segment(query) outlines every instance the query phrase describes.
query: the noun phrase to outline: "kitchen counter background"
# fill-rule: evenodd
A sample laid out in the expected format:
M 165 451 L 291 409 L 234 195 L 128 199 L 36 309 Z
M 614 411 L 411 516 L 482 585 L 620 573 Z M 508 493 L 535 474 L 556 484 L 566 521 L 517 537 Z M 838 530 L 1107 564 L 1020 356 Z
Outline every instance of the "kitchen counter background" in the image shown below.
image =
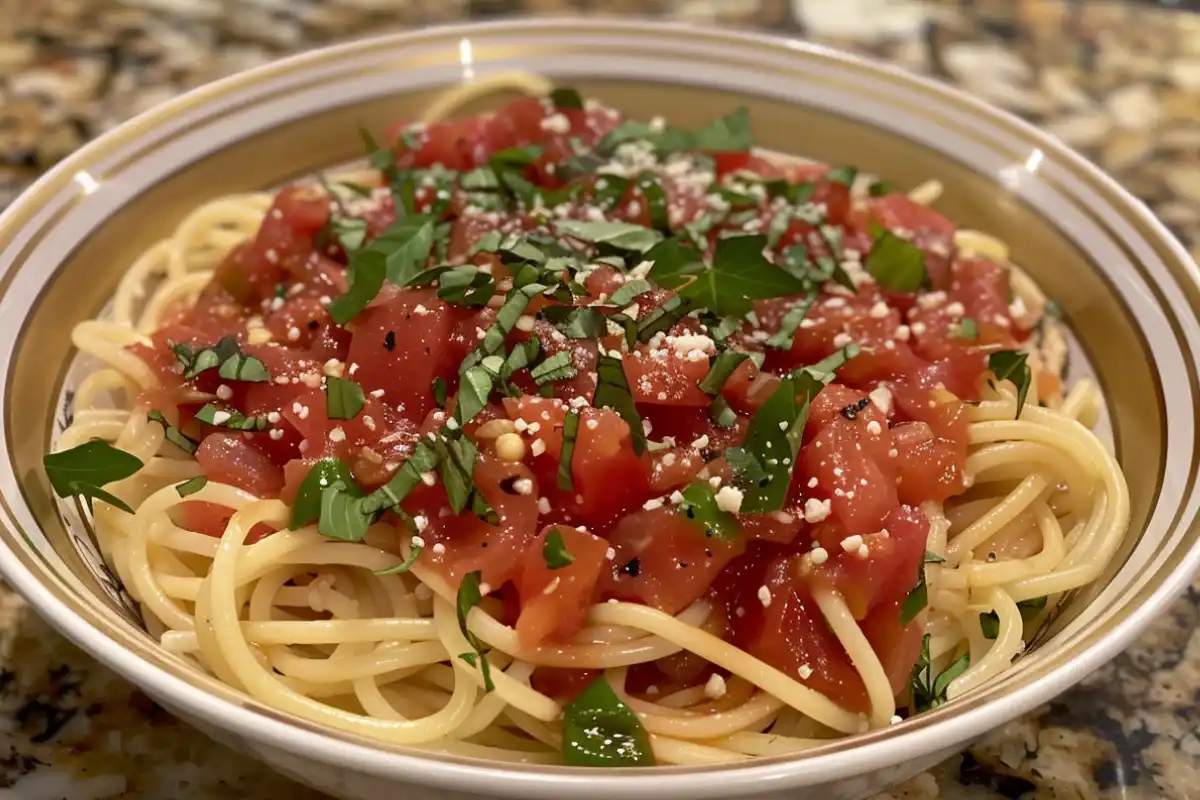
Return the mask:
M 295 51 L 386 30 L 515 14 L 635 14 L 765 30 L 870 54 L 952 82 L 1040 124 L 1095 160 L 1143 199 L 1200 258 L 1200 16 L 1163 6 L 1200 8 L 1196 0 L 1163 3 L 1031 0 L 546 0 L 0 0 L 0 207 L 49 166 L 95 135 L 186 89 Z M 96 800 L 103 798 L 312 798 L 319 797 L 193 731 L 60 637 L 0 584 L 0 798 Z M 1071 692 L 884 797 L 901 798 L 1120 798 L 1200 798 L 1200 583 L 1131 649 Z

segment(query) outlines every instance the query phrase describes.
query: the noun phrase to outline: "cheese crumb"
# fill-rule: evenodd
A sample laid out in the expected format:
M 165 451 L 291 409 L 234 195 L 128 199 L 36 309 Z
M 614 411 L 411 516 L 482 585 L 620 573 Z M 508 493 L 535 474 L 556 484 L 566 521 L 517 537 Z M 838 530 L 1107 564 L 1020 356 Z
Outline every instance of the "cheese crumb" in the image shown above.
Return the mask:
M 772 601 L 772 597 L 769 588 L 765 585 L 763 585 L 758 588 L 757 596 L 763 607 L 769 607 Z
M 704 692 L 705 696 L 711 699 L 718 699 L 722 697 L 726 694 L 727 688 L 724 678 L 718 674 L 711 675 L 704 688 Z
M 888 388 L 881 386 L 869 392 L 869 399 L 876 407 L 886 415 L 891 413 L 892 407 L 892 394 Z
M 737 513 L 740 509 L 743 499 L 743 492 L 732 486 L 723 486 L 716 492 L 715 497 L 718 508 L 723 511 L 733 513 Z
M 811 562 L 815 565 L 820 565 L 825 563 L 828 559 L 828 552 L 823 547 L 817 546 L 810 553 Z
M 806 500 L 804 508 L 804 516 L 806 521 L 814 524 L 824 520 L 831 514 L 831 505 L 829 499 L 819 500 L 815 498 L 810 498 Z

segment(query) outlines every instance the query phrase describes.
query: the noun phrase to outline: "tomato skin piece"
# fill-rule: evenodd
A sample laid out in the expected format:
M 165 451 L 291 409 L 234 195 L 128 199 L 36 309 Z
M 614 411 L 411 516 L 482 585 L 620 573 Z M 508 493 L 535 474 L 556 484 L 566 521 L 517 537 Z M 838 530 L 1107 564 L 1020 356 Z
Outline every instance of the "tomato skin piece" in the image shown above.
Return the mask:
M 260 498 L 276 498 L 284 485 L 283 470 L 260 451 L 255 448 L 239 433 L 227 433 L 217 432 L 205 437 L 194 455 L 210 481 L 236 486 Z
M 692 359 L 685 357 L 668 345 L 654 349 L 644 345 L 622 357 L 622 367 L 636 403 L 668 405 L 672 408 L 690 406 L 708 407 L 712 400 L 697 386 L 709 373 L 709 358 Z
M 589 670 L 538 666 L 531 675 L 531 685 L 534 690 L 542 693 L 565 705 L 571 702 L 580 694 L 602 673 L 598 670 Z
M 224 536 L 234 510 L 221 505 L 204 501 L 186 501 L 179 504 L 176 521 L 182 528 L 219 539 Z M 252 544 L 271 534 L 275 530 L 263 523 L 258 523 L 250 531 L 245 539 L 245 544 Z
M 913 668 L 919 657 L 924 631 L 920 616 L 904 627 L 900 623 L 902 599 L 881 604 L 860 622 L 860 627 L 879 658 L 895 697 L 901 695 L 907 687 Z
M 746 548 L 743 537 L 730 540 L 708 535 L 702 526 L 688 519 L 670 505 L 649 510 L 635 511 L 623 517 L 607 536 L 616 553 L 612 568 L 601 581 L 602 596 L 641 602 L 670 614 L 678 613 L 703 595 L 721 569 Z
M 570 526 L 558 525 L 547 527 L 531 541 L 522 557 L 520 573 L 516 583 L 521 602 L 521 611 L 516 627 L 522 646 L 532 648 L 546 640 L 566 641 L 583 627 L 596 584 L 608 562 L 605 556 L 609 546 L 605 540 Z M 552 569 L 547 565 L 543 552 L 547 536 L 555 531 L 561 536 L 565 550 L 573 561 L 562 568 Z

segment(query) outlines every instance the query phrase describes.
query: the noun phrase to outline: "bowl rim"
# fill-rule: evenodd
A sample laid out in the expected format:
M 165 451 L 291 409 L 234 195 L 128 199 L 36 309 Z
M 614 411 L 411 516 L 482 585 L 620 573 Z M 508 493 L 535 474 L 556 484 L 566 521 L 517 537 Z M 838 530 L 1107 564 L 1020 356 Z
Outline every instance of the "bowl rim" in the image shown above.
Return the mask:
M 212 695 L 119 645 L 43 588 L 40 580 L 0 539 L 0 572 L 37 612 L 65 636 L 116 673 L 183 712 L 210 725 L 288 753 L 402 783 L 412 781 L 440 789 L 557 800 L 567 788 L 581 797 L 605 797 L 621 789 L 648 798 L 675 798 L 686 792 L 696 798 L 724 797 L 733 783 L 748 794 L 835 781 L 939 754 L 948 754 L 1068 689 L 1122 651 L 1188 586 L 1200 567 L 1200 546 L 1187 552 L 1137 609 L 1069 662 L 1028 683 L 1014 687 L 1003 703 L 988 703 L 945 718 L 932 725 L 827 754 L 724 767 L 698 783 L 691 771 L 560 769 L 524 765 L 517 769 L 499 762 L 444 761 L 341 739 L 295 725 L 285 716 L 272 717 Z M 935 93 L 977 114 L 1000 118 L 1037 142 L 1039 147 L 1098 181 L 1145 226 L 1148 240 L 1156 240 L 1190 269 L 1192 280 L 1200 285 L 1200 272 L 1185 248 L 1142 202 L 1082 155 L 1015 115 L 949 85 L 884 62 L 792 37 L 747 31 L 731 31 L 683 22 L 605 18 L 602 25 L 616 33 L 683 35 L 701 31 L 730 45 L 784 47 L 834 62 L 882 73 Z M 586 25 L 585 18 L 560 16 L 457 23 L 355 39 L 287 56 L 194 88 L 141 113 L 91 141 L 37 179 L 0 216 L 0 229 L 23 215 L 35 194 L 77 170 L 77 164 L 134 128 L 149 125 L 225 92 L 247 78 L 262 78 L 276 71 L 302 68 L 311 62 L 351 55 L 359 48 L 385 45 L 400 48 L 432 38 L 488 32 L 565 31 Z

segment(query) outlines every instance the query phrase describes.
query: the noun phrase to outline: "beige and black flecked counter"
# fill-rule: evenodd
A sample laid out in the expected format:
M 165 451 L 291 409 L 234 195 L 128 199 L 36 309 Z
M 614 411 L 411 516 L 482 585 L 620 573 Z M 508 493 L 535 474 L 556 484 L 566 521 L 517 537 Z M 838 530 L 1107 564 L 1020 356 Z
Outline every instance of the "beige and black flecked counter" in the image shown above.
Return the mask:
M 1153 3 L 1092 0 L 661 0 L 0 0 L 0 207 L 58 159 L 113 125 L 185 89 L 289 53 L 382 30 L 525 13 L 637 14 L 772 31 L 871 54 L 956 83 L 1043 126 L 1099 163 L 1145 201 L 1200 258 L 1200 14 L 1160 8 Z M 211 798 L 313 798 L 317 796 L 186 727 L 52 631 L 11 592 L 0 585 L 0 797 L 15 800 L 129 798 L 204 800 Z M 1200 584 L 1125 654 L 1068 694 L 892 793 L 893 798 L 1121 798 L 1200 798 Z M 1198 6 L 1195 0 L 1175 0 L 1161 6 Z

